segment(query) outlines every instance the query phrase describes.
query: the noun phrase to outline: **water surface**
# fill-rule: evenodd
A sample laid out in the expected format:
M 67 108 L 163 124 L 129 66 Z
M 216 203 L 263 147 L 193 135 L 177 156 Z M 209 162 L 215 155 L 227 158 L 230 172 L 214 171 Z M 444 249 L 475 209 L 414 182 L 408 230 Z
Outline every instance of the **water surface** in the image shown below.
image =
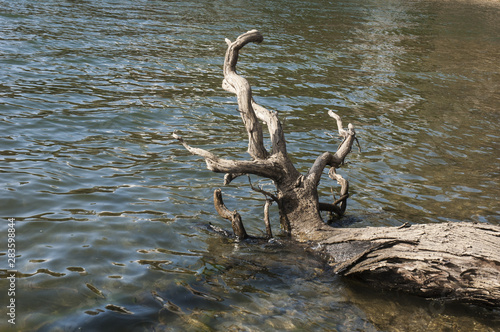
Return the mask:
M 256 27 L 266 36 L 262 45 L 248 45 L 242 52 L 238 69 L 251 82 L 257 102 L 279 113 L 285 128 L 289 151 L 298 168 L 305 173 L 317 156 L 326 150 L 334 151 L 339 143 L 324 132 L 335 132 L 335 126 L 325 113 L 331 108 L 356 127 L 363 153 L 353 152 L 340 172 L 350 181 L 352 191 L 346 217 L 339 222 L 353 227 L 465 221 L 500 224 L 499 196 L 500 6 L 496 1 L 207 1 L 25 1 L 0 1 L 0 215 L 6 219 L 0 226 L 1 300 L 7 304 L 7 217 L 16 217 L 17 269 L 17 330 L 63 331 L 84 330 L 130 331 L 185 330 L 273 331 L 277 330 L 404 331 L 492 331 L 499 325 L 498 313 L 472 307 L 454 306 L 376 290 L 333 276 L 319 259 L 291 243 L 235 243 L 206 230 L 208 222 L 228 229 L 228 224 L 216 216 L 211 199 L 213 190 L 222 185 L 222 176 L 209 172 L 199 158 L 189 155 L 170 135 L 175 131 L 195 146 L 210 149 L 224 157 L 247 158 L 244 129 L 236 109 L 236 98 L 221 89 L 225 37 L 232 39 Z M 227 206 L 240 210 L 249 234 L 263 235 L 263 196 L 250 190 L 244 177 L 223 189 Z M 334 184 L 325 176 L 320 189 L 326 201 Z M 278 222 L 274 206 L 273 227 L 278 234 Z M 1 328 L 8 326 L 4 313 Z

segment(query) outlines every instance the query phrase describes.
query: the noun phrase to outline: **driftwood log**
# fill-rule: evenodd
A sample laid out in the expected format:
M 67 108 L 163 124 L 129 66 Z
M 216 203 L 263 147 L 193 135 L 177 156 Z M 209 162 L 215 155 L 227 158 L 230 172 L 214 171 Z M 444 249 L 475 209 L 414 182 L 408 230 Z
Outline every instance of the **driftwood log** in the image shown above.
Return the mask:
M 208 169 L 215 172 L 226 173 L 223 183 L 228 184 L 238 176 L 250 174 L 273 180 L 277 191 L 273 193 L 252 187 L 266 196 L 265 217 L 267 235 L 272 236 L 268 216 L 270 203 L 276 202 L 279 208 L 281 229 L 294 240 L 305 243 L 328 259 L 336 274 L 363 279 L 374 286 L 399 290 L 433 299 L 446 300 L 500 307 L 500 226 L 480 223 L 405 224 L 399 227 L 337 228 L 327 225 L 322 219 L 320 211 L 328 211 L 340 216 L 344 215 L 349 195 L 349 183 L 335 171 L 341 166 L 357 140 L 354 128 L 351 124 L 344 130 L 340 116 L 329 110 L 328 115 L 335 120 L 339 134 L 343 140 L 335 153 L 325 152 L 318 156 L 306 175 L 298 172 L 289 158 L 282 126 L 276 112 L 272 112 L 257 104 L 253 99 L 250 85 L 247 80 L 236 73 L 236 66 L 240 49 L 250 42 L 263 42 L 263 35 L 255 29 L 239 36 L 234 42 L 226 39 L 228 47 L 225 55 L 223 89 L 237 95 L 239 111 L 248 136 L 248 150 L 251 160 L 236 161 L 220 158 L 209 151 L 189 146 L 179 135 L 173 134 L 190 153 L 204 158 Z M 214 194 L 215 207 L 221 216 L 231 221 L 235 236 L 239 239 L 245 239 L 247 235 L 239 214 L 228 210 L 222 201 L 222 194 L 219 188 Z M 319 202 L 317 188 L 325 169 L 329 167 L 328 176 L 341 186 L 339 198 L 330 203 Z M 271 151 L 267 151 L 264 144 L 262 123 L 267 126 L 271 142 Z

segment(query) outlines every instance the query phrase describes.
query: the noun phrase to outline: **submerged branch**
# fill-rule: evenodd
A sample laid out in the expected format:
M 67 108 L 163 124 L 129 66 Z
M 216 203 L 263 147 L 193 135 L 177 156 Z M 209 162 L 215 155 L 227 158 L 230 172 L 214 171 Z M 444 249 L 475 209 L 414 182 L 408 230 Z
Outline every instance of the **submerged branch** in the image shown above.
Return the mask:
M 222 200 L 222 196 L 221 189 L 216 189 L 214 192 L 214 205 L 216 210 L 221 217 L 225 219 L 230 220 L 232 225 L 233 231 L 237 239 L 243 240 L 247 238 L 248 236 L 243 225 L 240 214 L 236 211 L 229 211 Z
M 273 237 L 270 223 L 269 212 L 269 208 L 272 203 L 273 202 L 269 199 L 266 199 L 265 205 L 264 208 L 264 220 L 266 228 L 266 232 L 267 238 L 271 239 Z

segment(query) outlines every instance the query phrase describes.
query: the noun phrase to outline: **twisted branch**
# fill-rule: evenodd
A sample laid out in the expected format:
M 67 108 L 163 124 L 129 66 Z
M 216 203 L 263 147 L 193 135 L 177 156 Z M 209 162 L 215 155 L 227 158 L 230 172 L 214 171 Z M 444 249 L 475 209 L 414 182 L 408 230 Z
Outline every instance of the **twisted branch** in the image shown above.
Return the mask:
M 192 154 L 200 156 L 204 158 L 208 169 L 214 172 L 221 173 L 238 174 L 236 175 L 249 174 L 253 174 L 272 179 L 277 179 L 280 175 L 280 168 L 273 157 L 266 160 L 260 160 L 238 161 L 220 158 L 214 154 L 206 150 L 198 148 L 192 147 L 186 143 L 182 137 L 174 133 L 171 135 L 176 139 Z M 228 184 L 234 177 L 230 177 L 226 174 L 225 184 Z
M 330 110 L 328 114 L 336 120 L 340 137 L 341 135 L 344 139 L 334 155 L 327 151 L 318 157 L 306 176 L 307 181 L 311 182 L 313 185 L 318 186 L 323 170 L 327 166 L 335 168 L 339 168 L 343 164 L 344 160 L 349 153 L 356 138 L 354 128 L 352 124 L 349 124 L 347 130 L 343 129 L 342 125 L 342 121 L 338 115 Z
M 337 182 L 341 187 L 340 195 L 341 197 L 332 204 L 324 203 L 319 203 L 319 209 L 323 211 L 328 211 L 333 212 L 340 216 L 344 214 L 347 206 L 347 199 L 349 195 L 348 191 L 349 187 L 348 181 L 339 174 L 336 173 L 336 168 L 343 164 L 344 160 L 351 151 L 353 143 L 357 140 L 354 128 L 352 124 L 349 124 L 347 130 L 344 129 L 340 116 L 330 110 L 328 114 L 336 120 L 339 136 L 343 137 L 343 141 L 340 145 L 335 154 L 327 152 L 318 157 L 308 173 L 307 180 L 311 182 L 316 186 L 318 185 L 323 171 L 326 166 L 330 166 L 329 177 Z
M 263 139 L 262 127 L 256 116 L 252 103 L 252 95 L 251 88 L 247 80 L 236 73 L 236 66 L 238 59 L 240 49 L 250 42 L 255 42 L 259 43 L 263 41 L 263 35 L 255 29 L 239 36 L 232 44 L 229 39 L 225 39 L 228 46 L 225 57 L 224 68 L 224 78 L 222 87 L 227 91 L 235 93 L 237 95 L 239 110 L 249 138 L 248 153 L 255 159 L 267 159 L 268 153 L 264 146 Z

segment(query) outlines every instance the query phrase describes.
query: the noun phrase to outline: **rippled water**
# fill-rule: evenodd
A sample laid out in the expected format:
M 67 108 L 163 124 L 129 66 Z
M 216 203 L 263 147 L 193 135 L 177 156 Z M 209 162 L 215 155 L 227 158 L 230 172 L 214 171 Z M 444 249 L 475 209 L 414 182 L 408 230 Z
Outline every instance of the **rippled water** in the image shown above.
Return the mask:
M 335 129 L 325 112 L 332 108 L 357 127 L 363 153 L 353 153 L 341 171 L 350 180 L 352 193 L 344 223 L 356 226 L 453 221 L 472 221 L 500 224 L 499 194 L 500 6 L 497 1 L 202 1 L 0 1 L 0 172 L 0 216 L 16 218 L 17 320 L 14 330 L 74 331 L 228 330 L 232 331 L 315 330 L 361 331 L 412 330 L 454 331 L 493 330 L 499 323 L 494 313 L 470 307 L 455 307 L 371 289 L 331 275 L 319 259 L 282 239 L 282 243 L 234 243 L 203 228 L 209 222 L 228 229 L 228 224 L 216 216 L 211 200 L 213 189 L 222 185 L 222 176 L 206 170 L 203 162 L 189 154 L 170 137 L 175 130 L 193 144 L 233 158 L 246 158 L 245 134 L 236 109 L 235 97 L 220 89 L 226 37 L 232 39 L 255 27 L 266 35 L 262 45 L 247 45 L 240 58 L 239 72 L 251 81 L 257 102 L 279 112 L 284 121 L 289 151 L 300 170 L 305 172 L 316 157 L 326 149 L 334 151 L 338 143 L 324 133 Z M 250 190 L 244 178 L 223 189 L 227 206 L 239 209 L 250 234 L 262 235 L 262 197 Z M 7 219 L 0 225 L 1 261 L 0 299 L 4 308 L 7 302 Z M 330 182 L 325 178 L 321 188 L 324 195 L 330 195 Z M 2 310 L 1 330 L 10 326 Z

